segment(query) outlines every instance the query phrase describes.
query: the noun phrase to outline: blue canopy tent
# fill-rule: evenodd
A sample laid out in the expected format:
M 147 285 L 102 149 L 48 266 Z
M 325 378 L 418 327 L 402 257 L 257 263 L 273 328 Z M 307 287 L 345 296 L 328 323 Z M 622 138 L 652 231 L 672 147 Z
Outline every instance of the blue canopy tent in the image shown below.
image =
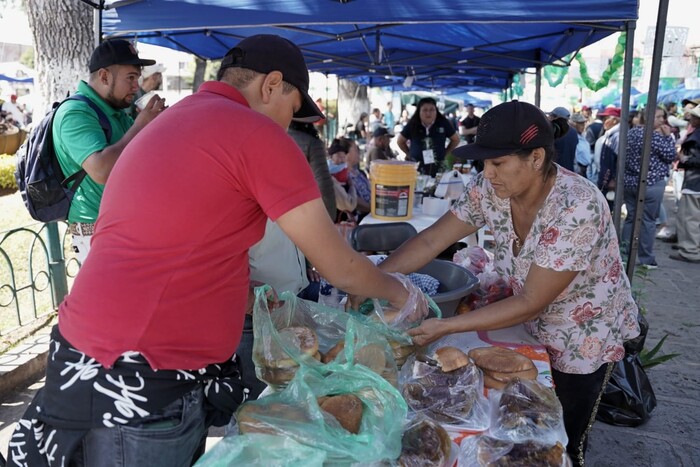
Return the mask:
M 622 91 L 616 88 L 609 91 L 602 96 L 588 102 L 586 104 L 588 107 L 596 109 L 603 108 L 608 106 L 621 107 Z M 630 96 L 631 102 L 634 102 L 637 96 L 642 93 L 633 86 L 630 90 Z
M 510 86 L 513 75 L 528 68 L 552 64 L 568 66 L 563 57 L 624 28 L 626 22 L 637 18 L 637 0 L 572 0 L 553 7 L 549 0 L 495 0 L 488 2 L 473 0 L 435 0 L 428 3 L 422 0 L 235 0 L 106 0 L 102 14 L 102 26 L 105 37 L 123 36 L 191 53 L 205 59 L 219 59 L 242 38 L 259 33 L 279 34 L 299 45 L 304 53 L 310 70 L 352 79 L 370 86 L 402 86 L 407 76 L 413 76 L 411 89 L 435 90 L 442 89 L 488 91 L 501 90 Z
M 0 74 L 0 80 L 2 80 L 17 83 L 33 83 L 33 79 L 32 77 L 20 78 L 8 76 L 4 74 Z

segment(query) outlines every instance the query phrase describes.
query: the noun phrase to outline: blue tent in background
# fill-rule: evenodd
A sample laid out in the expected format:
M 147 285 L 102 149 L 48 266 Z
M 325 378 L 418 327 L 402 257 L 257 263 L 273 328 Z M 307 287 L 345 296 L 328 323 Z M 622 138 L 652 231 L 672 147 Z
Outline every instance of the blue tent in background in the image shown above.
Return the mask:
M 586 103 L 585 103 L 588 107 L 596 109 L 604 108 L 610 106 L 621 107 L 621 90 L 616 88 L 599 98 Z M 641 93 L 640 91 L 633 87 L 630 89 L 630 103 L 631 107 L 635 107 L 632 103 Z
M 219 59 L 243 38 L 260 33 L 278 34 L 300 46 L 310 70 L 355 80 L 372 87 L 401 86 L 406 82 L 413 90 L 504 90 L 512 84 L 513 76 L 528 68 L 550 64 L 568 66 L 563 57 L 623 29 L 638 16 L 638 0 L 572 0 L 554 5 L 550 0 L 493 0 L 486 2 L 471 0 L 384 0 L 380 1 L 314 0 L 146 0 L 137 1 L 105 0 L 101 14 L 104 36 L 123 37 L 187 52 L 205 59 Z
M 1 80 L 18 83 L 33 83 L 33 79 L 32 77 L 22 78 L 17 78 L 8 76 L 4 74 L 0 74 L 0 80 Z

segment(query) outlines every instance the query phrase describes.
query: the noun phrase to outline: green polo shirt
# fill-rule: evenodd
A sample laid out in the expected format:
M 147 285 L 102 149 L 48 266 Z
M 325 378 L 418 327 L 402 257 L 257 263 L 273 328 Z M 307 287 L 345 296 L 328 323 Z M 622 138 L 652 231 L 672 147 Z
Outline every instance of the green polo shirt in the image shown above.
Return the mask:
M 61 105 L 55 114 L 53 126 L 53 140 L 58 160 L 66 177 L 80 170 L 84 161 L 91 155 L 119 141 L 133 124 L 133 119 L 122 110 L 113 108 L 96 93 L 85 81 L 80 81 L 76 94 L 82 94 L 95 103 L 107 116 L 112 129 L 111 141 L 107 141 L 97 115 L 87 103 L 76 100 L 70 100 Z M 69 222 L 92 223 L 96 221 L 105 185 L 96 183 L 88 174 L 83 180 L 73 199 L 68 217 Z

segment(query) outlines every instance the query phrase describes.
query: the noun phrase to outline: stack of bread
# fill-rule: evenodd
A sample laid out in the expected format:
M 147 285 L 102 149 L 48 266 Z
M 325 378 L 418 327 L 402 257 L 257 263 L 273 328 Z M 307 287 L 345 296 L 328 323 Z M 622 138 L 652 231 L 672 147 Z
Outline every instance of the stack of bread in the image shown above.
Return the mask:
M 355 349 L 354 363 L 363 365 L 384 378 L 396 387 L 397 384 L 397 370 L 386 348 L 378 343 L 371 343 Z M 321 362 L 325 363 L 329 363 L 335 360 L 345 347 L 345 340 L 343 339 L 321 356 Z M 344 362 L 344 359 L 339 360 Z
M 475 348 L 469 351 L 468 355 L 472 360 L 482 371 L 484 375 L 484 384 L 487 388 L 498 389 L 502 389 L 511 381 L 518 379 L 533 380 L 537 378 L 538 371 L 531 359 L 515 351 L 506 348 L 491 346 L 493 347 L 485 347 Z
M 483 386 L 479 371 L 470 361 L 468 356 L 455 347 L 443 347 L 436 350 L 434 359 L 418 353 L 415 360 L 411 359 L 412 368 L 402 368 L 402 376 L 409 376 L 403 380 L 402 393 L 411 410 L 424 414 L 440 423 L 463 426 L 471 423 L 473 429 L 482 424 L 484 417 L 488 418 L 483 407 Z
M 292 326 L 279 330 L 278 336 L 283 346 L 271 340 L 269 345 L 261 347 L 263 351 L 255 355 L 257 377 L 274 388 L 282 388 L 293 378 L 300 365 L 291 357 L 285 348 L 298 350 L 302 356 L 307 356 L 321 361 L 318 338 L 314 330 L 304 326 Z

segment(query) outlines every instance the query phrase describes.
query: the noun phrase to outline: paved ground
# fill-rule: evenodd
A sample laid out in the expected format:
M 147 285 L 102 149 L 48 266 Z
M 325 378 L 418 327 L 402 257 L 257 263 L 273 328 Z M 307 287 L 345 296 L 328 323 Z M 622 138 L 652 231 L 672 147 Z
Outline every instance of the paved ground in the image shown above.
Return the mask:
M 643 286 L 643 304 L 647 307 L 646 316 L 650 326 L 646 347 L 651 348 L 665 335 L 669 335 L 662 351 L 666 353 L 678 352 L 681 356 L 652 369 L 648 373 L 659 402 L 650 421 L 636 428 L 616 427 L 597 422 L 592 431 L 587 459 L 587 465 L 604 467 L 651 466 L 669 467 L 678 466 L 700 466 L 700 363 L 697 358 L 700 353 L 700 265 L 673 261 L 667 257 L 672 251 L 670 245 L 657 241 L 655 249 L 660 269 L 649 272 L 646 281 L 635 277 L 634 282 Z M 39 380 L 28 387 L 11 393 L 0 403 L 0 453 L 5 454 L 14 422 L 18 419 L 42 382 Z M 676 221 L 672 202 L 667 192 L 666 204 L 671 222 Z M 215 442 L 222 434 L 222 429 L 210 431 L 210 442 Z

